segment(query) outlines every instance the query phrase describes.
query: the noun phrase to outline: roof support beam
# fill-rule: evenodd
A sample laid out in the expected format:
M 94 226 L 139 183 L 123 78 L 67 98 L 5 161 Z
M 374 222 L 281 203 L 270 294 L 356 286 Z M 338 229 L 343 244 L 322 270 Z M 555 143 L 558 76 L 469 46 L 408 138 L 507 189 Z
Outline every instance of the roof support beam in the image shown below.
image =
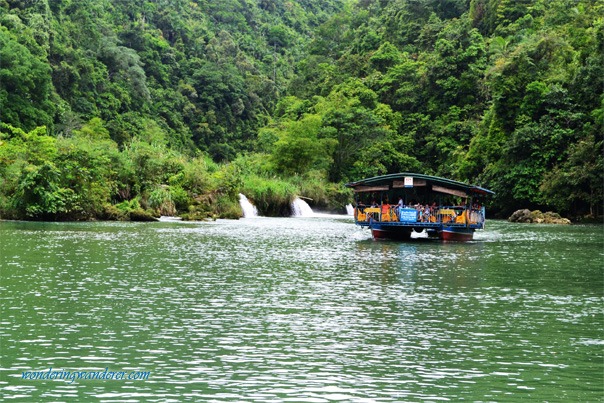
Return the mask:
M 357 186 L 353 188 L 355 193 L 364 192 L 386 191 L 390 190 L 389 189 L 389 186 Z
M 467 193 L 463 191 L 447 188 L 440 186 L 436 185 L 433 185 L 432 188 L 433 191 L 451 195 L 462 197 L 468 197 Z

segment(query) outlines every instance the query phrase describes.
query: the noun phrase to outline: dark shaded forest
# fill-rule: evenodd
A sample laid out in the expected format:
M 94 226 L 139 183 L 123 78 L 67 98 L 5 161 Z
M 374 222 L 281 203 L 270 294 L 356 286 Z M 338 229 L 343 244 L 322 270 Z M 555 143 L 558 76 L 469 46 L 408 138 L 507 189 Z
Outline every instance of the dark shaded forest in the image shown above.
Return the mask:
M 352 199 L 342 184 L 370 176 L 404 171 L 431 174 L 477 184 L 496 191 L 490 209 L 503 217 L 520 208 L 551 210 L 577 218 L 602 216 L 604 185 L 604 4 L 596 0 L 301 0 L 284 2 L 275 0 L 93 0 L 0 0 L 0 218 L 47 220 L 140 219 L 152 215 L 180 215 L 186 218 L 240 217 L 237 193 L 245 193 L 264 215 L 286 215 L 294 196 L 305 196 L 318 208 L 337 211 Z

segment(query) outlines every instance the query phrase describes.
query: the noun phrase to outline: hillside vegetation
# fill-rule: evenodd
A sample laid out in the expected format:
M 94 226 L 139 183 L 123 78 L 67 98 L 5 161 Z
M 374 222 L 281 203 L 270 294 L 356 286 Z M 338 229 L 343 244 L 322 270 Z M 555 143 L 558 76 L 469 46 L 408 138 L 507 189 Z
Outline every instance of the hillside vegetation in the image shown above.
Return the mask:
M 374 1 L 302 0 L 285 2 L 274 0 L 167 0 L 145 1 L 0 0 L 0 218 L 51 219 L 136 219 L 148 214 L 179 214 L 189 218 L 240 216 L 237 193 L 245 193 L 265 215 L 286 215 L 295 195 L 307 196 L 317 207 L 340 209 L 351 200 L 343 182 L 392 172 L 415 171 L 480 184 L 497 192 L 491 208 L 503 215 L 520 208 L 549 209 L 575 216 L 601 216 L 604 190 L 604 4 L 594 0 L 410 0 Z

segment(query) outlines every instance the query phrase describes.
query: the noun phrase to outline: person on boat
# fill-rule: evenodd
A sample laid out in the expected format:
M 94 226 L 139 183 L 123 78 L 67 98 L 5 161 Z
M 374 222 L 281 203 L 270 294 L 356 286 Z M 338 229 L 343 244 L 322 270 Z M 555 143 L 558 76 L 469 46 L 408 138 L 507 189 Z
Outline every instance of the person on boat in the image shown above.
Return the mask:
M 474 202 L 472 206 L 472 210 L 470 214 L 470 220 L 477 223 L 480 223 L 484 221 L 484 217 L 482 215 L 482 207 L 479 202 L 478 200 L 474 200 Z
M 422 216 L 424 222 L 429 222 L 430 216 L 430 207 L 427 203 L 424 208 L 423 214 L 423 218 Z
M 390 206 L 388 197 L 386 197 L 381 206 L 381 219 L 384 221 L 392 221 L 392 218 L 390 214 L 390 210 L 391 206 Z
M 366 207 L 362 200 L 359 198 L 357 202 L 357 207 L 361 212 L 364 211 L 365 207 Z
M 396 221 L 400 221 L 400 214 L 402 203 L 402 199 L 400 196 L 399 199 L 397 203 L 390 206 L 390 212 L 391 218 L 395 220 Z
M 416 211 L 416 221 L 421 221 L 421 215 L 422 207 L 420 203 L 415 201 L 413 201 L 411 205 Z

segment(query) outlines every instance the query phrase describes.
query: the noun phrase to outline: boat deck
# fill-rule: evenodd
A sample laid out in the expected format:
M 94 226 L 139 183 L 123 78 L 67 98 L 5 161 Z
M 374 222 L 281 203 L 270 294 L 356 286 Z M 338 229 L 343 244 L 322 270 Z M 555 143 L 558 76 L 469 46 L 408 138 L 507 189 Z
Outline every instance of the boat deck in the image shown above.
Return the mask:
M 400 208 L 397 206 L 384 206 L 378 207 L 359 207 L 355 208 L 354 215 L 356 224 L 365 227 L 371 227 L 378 224 L 382 227 L 407 227 L 427 229 L 441 229 L 445 227 L 482 229 L 484 226 L 484 220 L 485 214 L 484 207 L 478 210 L 455 206 L 440 206 L 433 209 L 431 214 L 427 215 L 413 208 L 408 207 Z

